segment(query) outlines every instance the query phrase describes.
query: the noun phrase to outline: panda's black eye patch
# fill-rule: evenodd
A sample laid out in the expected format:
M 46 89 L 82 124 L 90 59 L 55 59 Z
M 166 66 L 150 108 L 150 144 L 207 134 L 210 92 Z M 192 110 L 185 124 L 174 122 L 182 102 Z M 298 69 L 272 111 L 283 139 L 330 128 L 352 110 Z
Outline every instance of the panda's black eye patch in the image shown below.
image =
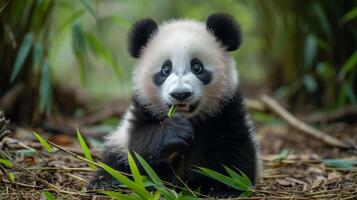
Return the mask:
M 172 63 L 169 59 L 162 64 L 161 69 L 158 73 L 157 71 L 153 76 L 153 81 L 155 85 L 159 86 L 163 84 L 167 77 L 171 74 L 172 70 Z
M 209 71 L 205 69 L 203 64 L 199 59 L 195 58 L 191 60 L 191 69 L 192 73 L 206 85 L 210 83 L 212 79 L 212 73 Z

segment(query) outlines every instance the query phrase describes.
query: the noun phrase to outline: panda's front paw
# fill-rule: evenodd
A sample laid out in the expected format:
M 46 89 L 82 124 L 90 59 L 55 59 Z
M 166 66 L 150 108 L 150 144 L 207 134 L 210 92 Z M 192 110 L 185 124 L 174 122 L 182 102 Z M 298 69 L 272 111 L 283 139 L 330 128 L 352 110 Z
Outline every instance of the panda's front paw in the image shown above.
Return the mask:
M 99 170 L 96 173 L 96 174 L 92 180 L 91 180 L 87 186 L 87 191 L 90 190 L 110 190 L 118 188 L 118 187 L 122 185 L 110 175 L 109 174 L 105 174 L 106 172 Z
M 186 149 L 191 145 L 194 140 L 194 131 L 192 126 L 190 122 L 185 118 L 180 115 L 176 115 L 172 117 L 167 119 L 166 119 L 163 123 L 166 129 L 165 142 L 168 146 L 174 148 L 178 149 L 182 146 L 185 150 Z

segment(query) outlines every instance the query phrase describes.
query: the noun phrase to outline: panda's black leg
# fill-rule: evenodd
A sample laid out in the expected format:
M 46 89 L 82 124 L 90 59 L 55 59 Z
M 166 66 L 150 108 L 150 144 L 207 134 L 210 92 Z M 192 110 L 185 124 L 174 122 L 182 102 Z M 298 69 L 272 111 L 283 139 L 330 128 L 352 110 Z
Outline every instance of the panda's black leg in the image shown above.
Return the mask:
M 245 137 L 240 134 L 240 137 L 236 137 L 237 134 L 222 134 L 220 138 L 215 138 L 215 141 L 210 141 L 212 145 L 208 152 L 206 156 L 208 160 L 208 165 L 205 167 L 223 174 L 229 176 L 225 169 L 224 169 L 223 165 L 235 171 L 239 174 L 238 169 L 248 176 L 253 184 L 255 183 L 257 166 L 256 149 L 255 145 L 249 135 Z M 201 176 L 200 184 L 204 186 L 203 191 L 208 195 L 214 197 L 234 197 L 238 196 L 243 192 L 236 189 L 230 187 L 213 179 Z
M 127 163 L 126 153 L 125 152 L 117 151 L 119 152 L 114 152 L 109 149 L 104 148 L 102 158 L 104 163 L 117 170 L 121 172 L 127 173 L 131 170 L 130 169 Z M 113 177 L 111 175 L 101 168 L 98 168 L 94 176 L 87 187 L 87 190 L 104 189 L 112 189 L 116 187 L 120 186 L 120 183 Z

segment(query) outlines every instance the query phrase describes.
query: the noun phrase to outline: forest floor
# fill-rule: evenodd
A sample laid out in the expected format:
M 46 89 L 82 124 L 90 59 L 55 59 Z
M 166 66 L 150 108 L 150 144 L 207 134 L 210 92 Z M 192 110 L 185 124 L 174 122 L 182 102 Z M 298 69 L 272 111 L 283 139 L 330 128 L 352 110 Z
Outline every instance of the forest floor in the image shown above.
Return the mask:
M 261 147 L 261 157 L 263 165 L 263 171 L 256 187 L 256 191 L 252 196 L 244 199 L 357 199 L 357 168 L 344 168 L 344 161 L 352 161 L 356 162 L 357 156 L 356 152 L 348 151 L 340 148 L 327 146 L 319 140 L 310 137 L 292 128 L 288 124 L 281 122 L 265 123 L 257 122 L 257 138 Z M 30 129 L 18 127 L 12 127 L 14 133 L 9 137 L 3 139 L 0 146 L 2 155 L 8 155 L 15 165 L 10 170 L 2 167 L 2 171 L 11 172 L 16 176 L 15 180 L 12 184 L 4 174 L 0 183 L 0 199 L 38 199 L 45 190 L 57 195 L 57 199 L 108 199 L 103 196 L 95 195 L 86 193 L 85 188 L 93 173 L 87 163 L 59 150 L 55 153 L 47 153 L 33 136 Z M 357 142 L 357 124 L 333 123 L 335 124 L 323 124 L 319 129 L 344 141 Z M 49 140 L 58 144 L 69 150 L 78 154 L 82 151 L 76 141 L 75 136 L 59 132 L 55 134 L 49 134 Z M 94 157 L 98 157 L 99 153 L 93 142 L 89 142 L 92 146 L 92 153 Z M 335 164 L 328 163 L 327 159 L 339 159 Z M 43 135 L 46 133 L 42 130 L 35 130 Z

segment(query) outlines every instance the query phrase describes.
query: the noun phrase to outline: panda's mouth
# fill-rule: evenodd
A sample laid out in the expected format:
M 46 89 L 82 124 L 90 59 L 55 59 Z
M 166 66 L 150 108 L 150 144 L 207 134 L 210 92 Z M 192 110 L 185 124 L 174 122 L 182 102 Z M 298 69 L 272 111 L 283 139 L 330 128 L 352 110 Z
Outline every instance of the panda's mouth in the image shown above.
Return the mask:
M 192 107 L 188 104 L 176 104 L 176 111 L 186 112 L 190 112 L 191 108 Z
M 181 112 L 193 112 L 197 107 L 199 102 L 196 102 L 192 104 L 186 103 L 182 103 L 172 104 L 176 106 L 176 111 Z M 170 108 L 173 105 L 169 105 Z

